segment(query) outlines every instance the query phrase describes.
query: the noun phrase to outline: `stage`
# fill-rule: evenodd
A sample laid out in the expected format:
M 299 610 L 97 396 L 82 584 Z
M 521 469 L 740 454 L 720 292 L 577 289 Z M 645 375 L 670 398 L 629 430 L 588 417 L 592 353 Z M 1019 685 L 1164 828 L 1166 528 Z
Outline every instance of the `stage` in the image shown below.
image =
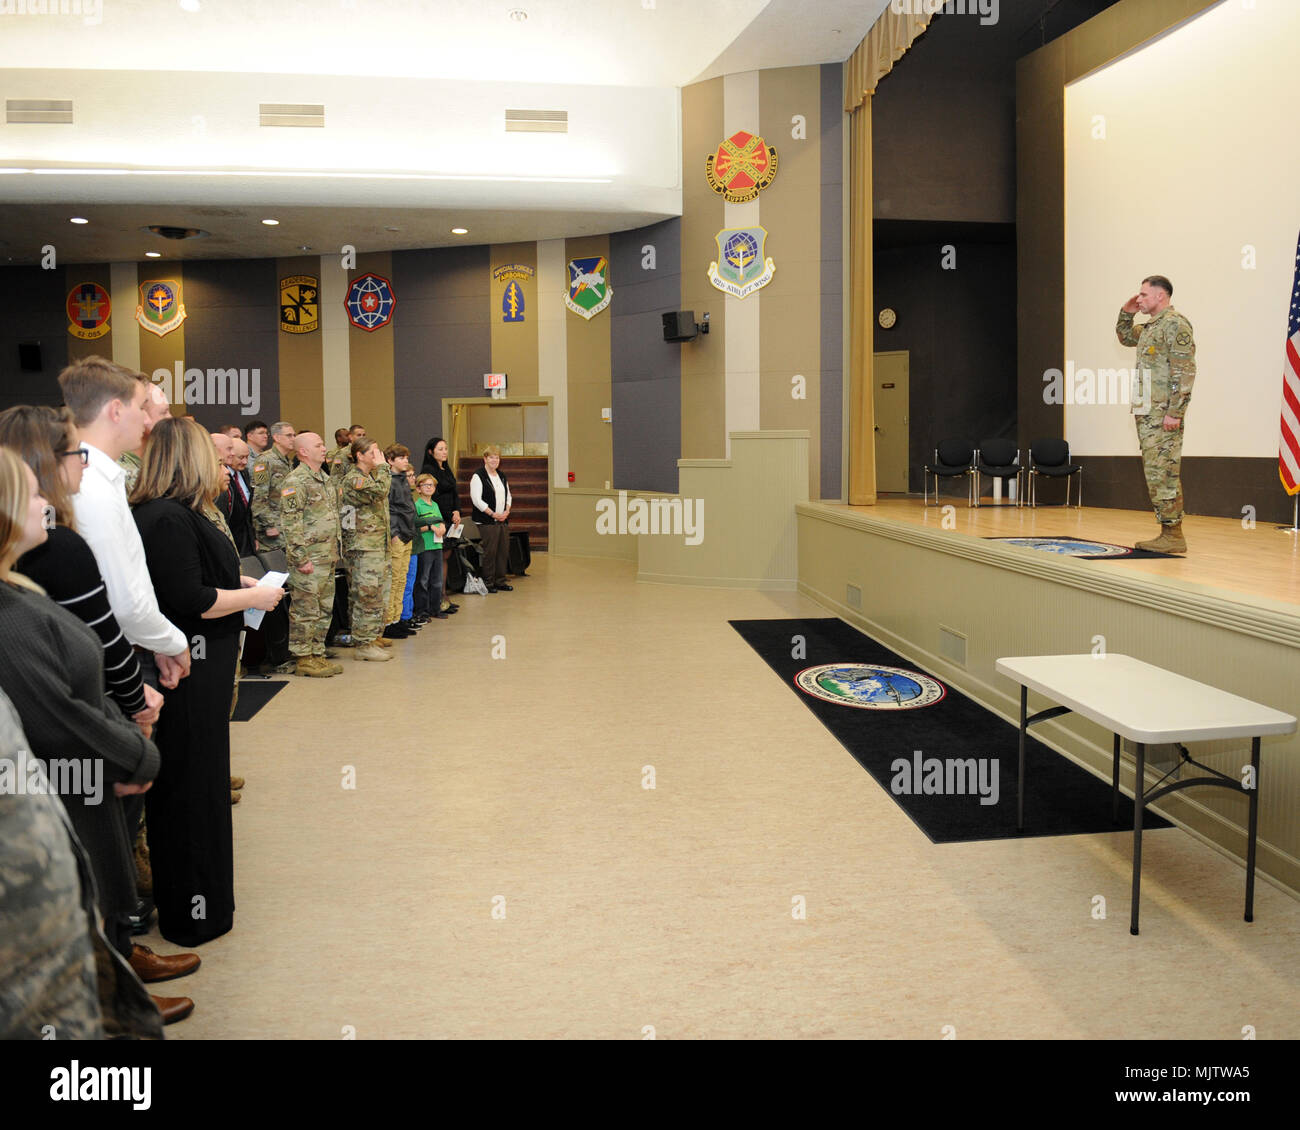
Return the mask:
M 867 508 L 816 502 L 797 505 L 799 591 L 1009 720 L 1019 717 L 1018 689 L 993 669 L 1001 656 L 1105 652 L 1126 654 L 1285 712 L 1296 713 L 1300 680 L 1300 555 L 1295 536 L 1263 522 L 1248 530 L 1239 520 L 1189 516 L 1183 524 L 1189 548 L 1187 557 L 1089 559 L 1064 556 L 987 539 L 1010 537 L 1067 537 L 1126 545 L 1157 535 L 1156 521 L 1148 512 L 986 504 L 970 510 L 961 498 L 926 508 L 920 499 L 894 497 Z M 1293 736 L 1264 740 L 1260 800 L 1259 874 L 1294 893 L 1300 892 L 1300 740 Z M 1162 814 L 1236 859 L 1244 858 L 1246 799 L 1214 790 L 1215 795 L 1174 794 L 1155 806 Z M 1091 722 L 1068 716 L 1041 726 L 1037 736 L 1064 755 L 1109 778 L 1111 738 Z M 1197 743 L 1190 754 L 1225 773 L 1237 774 L 1250 755 L 1239 743 Z M 1126 755 L 1122 783 L 1132 793 L 1133 761 Z M 1147 774 L 1152 784 L 1176 756 L 1171 748 L 1168 761 Z

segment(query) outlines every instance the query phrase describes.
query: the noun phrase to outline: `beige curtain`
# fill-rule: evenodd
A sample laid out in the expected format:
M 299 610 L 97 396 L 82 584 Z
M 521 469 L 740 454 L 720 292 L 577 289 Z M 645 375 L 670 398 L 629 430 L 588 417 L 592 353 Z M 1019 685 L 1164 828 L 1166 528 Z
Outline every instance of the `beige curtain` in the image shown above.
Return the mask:
M 881 77 L 887 74 L 934 17 L 930 14 L 897 15 L 887 8 L 846 63 L 844 111 L 850 114 L 850 268 L 849 467 L 848 501 L 852 505 L 873 505 L 876 501 L 873 383 L 872 374 L 874 330 L 872 223 L 873 219 L 871 98 Z

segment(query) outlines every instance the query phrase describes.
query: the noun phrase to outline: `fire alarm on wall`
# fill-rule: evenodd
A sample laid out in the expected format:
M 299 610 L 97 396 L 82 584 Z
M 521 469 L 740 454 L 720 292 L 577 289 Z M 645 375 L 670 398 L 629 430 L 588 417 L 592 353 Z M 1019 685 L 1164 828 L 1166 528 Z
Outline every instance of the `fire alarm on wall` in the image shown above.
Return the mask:
M 570 471 L 567 475 L 567 479 L 569 483 L 574 483 L 576 480 L 576 476 L 574 472 Z

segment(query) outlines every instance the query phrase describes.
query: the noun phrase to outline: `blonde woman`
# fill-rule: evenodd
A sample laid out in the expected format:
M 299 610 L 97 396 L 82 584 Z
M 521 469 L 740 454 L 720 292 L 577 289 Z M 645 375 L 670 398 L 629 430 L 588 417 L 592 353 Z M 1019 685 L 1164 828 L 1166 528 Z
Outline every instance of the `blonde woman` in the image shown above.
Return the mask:
M 191 675 L 169 693 L 154 735 L 165 767 L 147 801 L 147 828 L 161 935 L 179 945 L 196 946 L 227 932 L 233 925 L 233 847 L 229 789 L 229 715 L 243 611 L 252 608 L 269 611 L 278 604 L 284 592 L 240 576 L 237 550 L 215 503 L 224 481 L 211 436 L 192 418 L 167 418 L 155 426 L 131 500 L 160 610 L 191 641 Z M 203 916 L 192 913 L 201 904 Z
M 0 1037 L 40 1038 L 42 1025 L 53 1024 L 62 1038 L 97 1038 L 107 1034 L 161 1036 L 160 1018 L 119 952 L 110 955 L 98 930 L 89 877 L 78 882 L 77 849 L 64 834 L 64 811 L 76 830 L 86 817 L 114 820 L 121 853 L 130 853 L 121 796 L 145 791 L 159 770 L 158 748 L 104 696 L 103 646 L 93 630 L 47 597 L 13 567 L 18 557 L 45 542 L 47 503 L 32 472 L 13 451 L 0 446 L 0 640 L 0 688 L 17 718 L 4 711 L 5 755 L 16 758 L 29 752 L 48 766 L 51 760 L 82 769 L 77 791 L 64 790 L 61 805 L 46 794 L 0 790 L 0 837 L 5 845 L 5 878 L 0 884 L 0 936 L 3 940 L 5 992 L 0 993 Z M 96 964 L 88 940 L 104 958 L 106 1011 L 102 1015 L 96 987 Z

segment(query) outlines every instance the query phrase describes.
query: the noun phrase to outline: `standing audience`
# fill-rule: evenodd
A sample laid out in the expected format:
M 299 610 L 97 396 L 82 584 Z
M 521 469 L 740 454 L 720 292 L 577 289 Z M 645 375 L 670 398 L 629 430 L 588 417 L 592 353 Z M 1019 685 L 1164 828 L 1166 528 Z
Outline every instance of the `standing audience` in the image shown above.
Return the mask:
M 481 533 L 483 580 L 489 592 L 513 591 L 513 587 L 506 582 L 509 541 L 507 524 L 512 501 L 508 483 L 499 470 L 500 450 L 494 444 L 484 450 L 484 466 L 475 472 L 471 482 L 471 498 Z

